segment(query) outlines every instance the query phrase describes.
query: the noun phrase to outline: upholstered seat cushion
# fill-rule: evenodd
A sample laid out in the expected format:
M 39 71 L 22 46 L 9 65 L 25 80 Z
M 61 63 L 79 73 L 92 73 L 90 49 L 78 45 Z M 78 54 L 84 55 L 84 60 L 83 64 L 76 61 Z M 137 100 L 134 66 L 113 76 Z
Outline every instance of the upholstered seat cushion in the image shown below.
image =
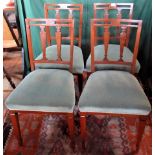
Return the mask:
M 74 46 L 73 57 L 73 73 L 77 73 L 82 74 L 82 73 L 84 69 L 84 65 L 83 56 L 81 48 L 80 48 L 76 46 Z M 56 60 L 57 58 L 57 46 L 55 45 L 53 45 L 46 48 L 46 56 L 48 60 Z M 59 64 L 48 64 L 50 63 L 46 64 L 40 63 L 41 64 L 36 64 L 36 68 L 57 68 L 61 69 L 59 68 L 68 69 L 69 67 L 69 65 Z M 69 62 L 70 56 L 70 45 L 62 45 L 61 48 L 61 52 L 62 60 L 66 60 L 66 61 L 68 60 Z M 42 59 L 43 56 L 42 53 L 35 59 L 37 60 Z
M 131 74 L 127 72 L 121 71 L 98 71 L 92 74 L 91 74 L 86 84 L 82 94 L 79 100 L 79 110 L 82 112 L 95 112 L 108 113 L 123 114 L 148 115 L 151 109 L 150 104 L 146 96 L 137 79 Z
M 121 70 L 130 71 L 131 69 L 131 67 L 126 65 L 107 64 L 96 64 L 95 67 L 96 65 L 96 70 L 107 70 L 111 69 L 116 70 Z M 111 60 L 119 60 L 120 56 L 120 45 L 113 44 L 109 44 L 108 49 L 108 59 Z M 94 50 L 95 56 L 95 60 L 103 60 L 104 56 L 104 45 L 100 45 L 96 46 Z M 124 61 L 128 61 L 131 62 L 132 60 L 133 55 L 129 48 L 125 47 L 124 46 L 123 59 Z M 91 69 L 91 55 L 90 55 L 87 60 L 86 64 L 86 68 L 89 72 Z M 140 65 L 137 59 L 136 64 L 136 73 L 138 73 L 140 69 Z
M 74 83 L 73 76 L 69 71 L 52 69 L 39 69 L 32 72 L 26 76 L 23 80 L 17 87 L 10 95 L 5 102 L 8 109 L 11 110 L 18 110 L 33 111 L 54 112 L 73 112 L 73 108 L 75 103 L 75 96 Z

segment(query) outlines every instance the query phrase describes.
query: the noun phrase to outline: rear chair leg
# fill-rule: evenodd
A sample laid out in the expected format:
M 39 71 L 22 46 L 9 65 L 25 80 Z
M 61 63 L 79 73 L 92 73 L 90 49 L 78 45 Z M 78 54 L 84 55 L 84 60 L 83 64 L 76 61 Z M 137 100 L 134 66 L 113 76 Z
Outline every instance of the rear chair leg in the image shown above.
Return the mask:
M 21 135 L 19 122 L 18 113 L 10 113 L 10 117 L 13 127 L 14 132 L 17 137 L 19 145 L 22 146 L 23 144 L 22 136 Z
M 69 135 L 72 140 L 74 133 L 74 123 L 73 114 L 69 114 L 68 117 L 68 121 Z
M 139 121 L 138 128 L 137 132 L 138 131 L 137 139 L 136 150 L 138 152 L 140 145 L 144 132 L 147 118 L 146 116 L 139 116 Z
M 82 146 L 85 150 L 85 146 L 86 132 L 86 116 L 81 114 L 80 115 L 80 127 L 82 142 Z
M 74 134 L 74 119 L 73 114 L 69 114 L 68 117 L 68 122 L 69 134 L 71 141 L 70 145 L 73 150 L 74 153 L 75 150 L 75 143 L 73 138 Z

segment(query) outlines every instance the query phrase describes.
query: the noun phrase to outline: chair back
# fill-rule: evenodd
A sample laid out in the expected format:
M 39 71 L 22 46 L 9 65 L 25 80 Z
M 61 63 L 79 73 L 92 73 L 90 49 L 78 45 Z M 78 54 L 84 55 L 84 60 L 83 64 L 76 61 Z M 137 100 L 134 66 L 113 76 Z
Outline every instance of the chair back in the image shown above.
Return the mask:
M 74 20 L 72 19 L 37 19 L 27 18 L 26 21 L 26 28 L 28 44 L 29 56 L 30 60 L 31 70 L 34 70 L 35 68 L 35 64 L 40 63 L 52 63 L 61 64 L 65 64 L 69 65 L 69 69 L 72 73 L 73 63 L 73 55 L 74 37 Z M 57 47 L 57 59 L 55 60 L 48 60 L 46 56 L 46 52 L 47 36 L 46 27 L 54 27 L 55 29 L 55 36 L 52 38 L 55 39 Z M 70 30 L 69 31 L 68 37 L 70 41 L 70 59 L 71 60 L 67 61 L 62 60 L 61 55 L 61 46 L 62 42 L 63 34 L 60 30 L 64 27 L 66 27 Z M 38 60 L 35 59 L 34 56 L 33 48 L 32 43 L 32 35 L 31 31 L 32 27 L 39 28 L 40 41 L 42 49 L 42 55 L 43 55 L 42 59 Z
M 142 25 L 142 20 L 121 19 L 92 19 L 91 22 L 91 72 L 94 72 L 95 70 L 95 64 L 114 64 L 123 65 L 127 65 L 131 66 L 131 73 L 135 74 L 135 69 L 136 61 L 138 53 L 139 44 L 141 31 Z M 113 36 L 111 36 L 110 29 L 110 28 L 114 28 L 112 27 L 116 27 L 120 29 L 119 35 L 120 53 L 120 58 L 116 61 L 109 60 L 107 56 L 108 56 L 108 47 L 110 42 L 113 38 Z M 123 55 L 124 47 L 126 46 L 127 36 L 127 29 L 129 28 L 134 28 L 136 34 L 135 35 L 133 54 L 133 57 L 131 62 L 125 62 L 123 59 Z M 96 60 L 95 61 L 94 54 L 94 50 L 97 37 L 95 32 L 96 31 L 94 30 L 99 28 L 103 28 L 103 32 L 102 36 L 99 37 L 104 43 L 104 58 L 102 61 Z
M 128 19 L 132 19 L 133 11 L 133 3 L 94 3 L 94 18 L 105 18 L 105 19 L 110 18 L 123 19 L 121 18 Z M 130 32 L 130 28 L 128 28 L 127 33 L 127 38 L 126 45 L 128 45 Z M 97 17 L 97 12 L 98 12 L 101 11 L 103 12 L 103 16 Z M 112 11 L 116 11 L 115 15 L 117 16 L 114 17 L 110 17 L 110 13 L 112 13 Z M 126 17 L 123 17 L 123 15 L 126 15 Z M 119 32 L 119 30 L 117 27 L 117 31 Z
M 55 17 L 56 19 L 60 19 L 61 17 L 60 11 L 61 12 L 65 10 L 68 11 L 68 17 L 69 19 L 74 18 L 75 24 L 76 25 L 78 25 L 78 35 L 75 37 L 74 38 L 77 42 L 78 40 L 78 46 L 81 47 L 82 35 L 82 29 L 83 13 L 83 5 L 81 4 L 51 4 L 45 3 L 44 6 L 44 12 L 45 18 L 49 18 L 49 11 L 55 11 Z M 49 27 L 47 27 L 47 35 L 48 45 L 51 45 L 53 37 L 51 36 Z M 73 12 L 78 12 L 78 17 L 76 13 L 76 17 L 75 18 Z M 64 37 L 61 39 L 68 40 L 70 39 L 66 37 Z M 80 20 L 77 20 L 78 19 Z M 76 22 L 77 21 L 79 22 Z

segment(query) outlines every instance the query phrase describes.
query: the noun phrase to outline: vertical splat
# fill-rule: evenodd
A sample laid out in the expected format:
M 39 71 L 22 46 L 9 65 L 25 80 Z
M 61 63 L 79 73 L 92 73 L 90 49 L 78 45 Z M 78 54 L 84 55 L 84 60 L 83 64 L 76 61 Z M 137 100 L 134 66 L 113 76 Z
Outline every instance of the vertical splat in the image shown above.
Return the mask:
M 116 9 L 118 10 L 117 14 L 117 18 L 120 19 L 122 18 L 121 9 L 120 8 Z
M 71 19 L 73 18 L 72 10 L 69 10 L 69 13 L 68 18 Z
M 57 60 L 59 61 L 63 60 L 61 58 L 61 29 L 60 25 L 57 25 L 56 30 L 57 28 L 56 34 L 55 32 L 57 46 Z
M 105 54 L 104 52 L 105 56 L 104 54 L 104 60 L 107 60 L 108 51 L 108 47 L 110 39 L 110 37 L 109 26 L 105 25 L 104 28 L 104 48 Z
M 46 55 L 46 33 L 44 29 L 45 29 L 45 26 L 40 26 L 41 31 L 40 32 L 41 45 L 43 54 L 43 60 L 47 60 Z
M 105 8 L 104 17 L 106 19 L 110 18 L 109 17 L 108 8 Z
M 120 61 L 123 61 L 123 53 L 124 47 L 126 44 L 127 34 L 126 30 L 127 32 L 127 27 L 121 27 L 122 31 L 120 34 Z
M 58 10 L 56 10 L 56 19 L 60 19 L 60 11 Z

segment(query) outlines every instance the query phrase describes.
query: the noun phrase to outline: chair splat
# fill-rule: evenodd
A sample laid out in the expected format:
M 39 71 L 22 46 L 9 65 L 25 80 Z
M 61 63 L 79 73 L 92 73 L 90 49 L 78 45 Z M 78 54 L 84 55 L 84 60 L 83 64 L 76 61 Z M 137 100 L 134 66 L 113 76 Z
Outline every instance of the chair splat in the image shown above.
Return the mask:
M 41 31 L 40 32 L 40 36 L 42 48 L 43 54 L 43 60 L 47 60 L 46 55 L 46 35 L 45 26 L 40 26 Z

